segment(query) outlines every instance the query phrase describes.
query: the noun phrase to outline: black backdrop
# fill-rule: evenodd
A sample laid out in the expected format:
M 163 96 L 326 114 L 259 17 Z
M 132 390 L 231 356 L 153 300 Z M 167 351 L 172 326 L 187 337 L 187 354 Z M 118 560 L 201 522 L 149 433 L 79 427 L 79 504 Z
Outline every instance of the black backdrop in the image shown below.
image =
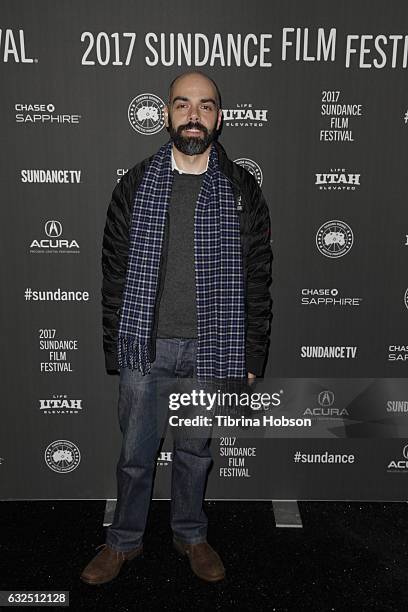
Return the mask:
M 221 468 L 229 465 L 220 453 L 220 438 L 213 441 L 215 463 L 206 496 L 215 499 L 405 499 L 408 393 L 405 379 L 408 355 L 406 258 L 408 251 L 408 215 L 405 198 L 408 120 L 407 76 L 408 14 L 406 2 L 360 1 L 345 3 L 331 1 L 217 2 L 122 2 L 4 1 L 0 8 L 1 115 L 2 259 L 3 383 L 0 443 L 1 498 L 6 499 L 115 498 L 114 468 L 121 442 L 116 412 L 118 378 L 105 375 L 101 323 L 101 244 L 106 212 L 112 190 L 126 169 L 157 150 L 168 137 L 161 114 L 170 80 L 193 65 L 203 69 L 220 85 L 225 115 L 220 139 L 230 157 L 254 173 L 269 203 L 272 223 L 273 271 L 273 319 L 269 360 L 260 389 L 282 392 L 278 413 L 312 417 L 311 429 L 276 430 L 268 439 L 236 440 L 236 448 L 256 448 L 256 456 L 241 463 L 249 475 L 222 476 Z M 354 462 L 342 465 L 295 462 L 294 452 L 354 454 Z M 171 452 L 166 445 L 158 463 L 155 497 L 168 497 Z

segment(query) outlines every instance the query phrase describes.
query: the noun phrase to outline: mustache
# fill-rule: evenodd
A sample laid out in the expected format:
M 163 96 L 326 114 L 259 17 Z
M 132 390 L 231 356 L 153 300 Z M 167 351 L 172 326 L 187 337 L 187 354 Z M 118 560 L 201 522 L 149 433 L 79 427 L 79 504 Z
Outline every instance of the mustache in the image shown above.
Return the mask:
M 207 128 L 199 123 L 188 122 L 190 123 L 184 125 L 180 125 L 177 130 L 177 131 L 180 135 L 181 133 L 184 129 L 198 129 L 202 131 L 207 136 L 208 132 Z

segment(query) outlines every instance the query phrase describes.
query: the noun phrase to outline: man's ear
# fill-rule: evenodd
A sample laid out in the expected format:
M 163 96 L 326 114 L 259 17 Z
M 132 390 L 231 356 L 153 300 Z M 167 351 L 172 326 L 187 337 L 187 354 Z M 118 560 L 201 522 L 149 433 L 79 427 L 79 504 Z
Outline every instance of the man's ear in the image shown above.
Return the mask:
M 168 107 L 166 104 L 163 109 L 163 114 L 164 118 L 165 126 L 168 127 Z

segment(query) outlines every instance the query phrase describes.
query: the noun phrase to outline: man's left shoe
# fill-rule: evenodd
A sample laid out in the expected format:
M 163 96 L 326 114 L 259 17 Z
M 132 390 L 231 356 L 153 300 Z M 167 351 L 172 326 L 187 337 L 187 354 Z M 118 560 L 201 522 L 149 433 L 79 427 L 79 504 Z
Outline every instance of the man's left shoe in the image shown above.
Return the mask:
M 209 582 L 215 582 L 225 578 L 225 568 L 218 554 L 206 541 L 195 544 L 186 544 L 174 537 L 173 542 L 174 547 L 179 553 L 188 557 L 192 571 L 200 578 Z

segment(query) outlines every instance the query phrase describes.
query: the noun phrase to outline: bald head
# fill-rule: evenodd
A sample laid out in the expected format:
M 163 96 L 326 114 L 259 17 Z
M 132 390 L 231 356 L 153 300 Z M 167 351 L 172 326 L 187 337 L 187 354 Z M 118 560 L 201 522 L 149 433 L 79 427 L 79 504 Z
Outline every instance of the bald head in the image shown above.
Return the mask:
M 187 71 L 179 75 L 171 82 L 169 87 L 168 102 L 170 107 L 179 89 L 184 89 L 184 86 L 195 88 L 201 87 L 211 91 L 211 95 L 218 110 L 221 108 L 221 96 L 217 84 L 203 72 L 199 70 L 190 70 L 192 71 Z
M 186 156 L 196 156 L 201 155 L 208 150 L 210 144 L 218 137 L 218 133 L 222 120 L 222 111 L 220 107 L 221 102 L 218 89 L 213 80 L 200 71 L 194 70 L 181 74 L 170 84 L 168 105 L 164 106 L 163 113 L 164 121 L 176 148 L 181 153 Z

